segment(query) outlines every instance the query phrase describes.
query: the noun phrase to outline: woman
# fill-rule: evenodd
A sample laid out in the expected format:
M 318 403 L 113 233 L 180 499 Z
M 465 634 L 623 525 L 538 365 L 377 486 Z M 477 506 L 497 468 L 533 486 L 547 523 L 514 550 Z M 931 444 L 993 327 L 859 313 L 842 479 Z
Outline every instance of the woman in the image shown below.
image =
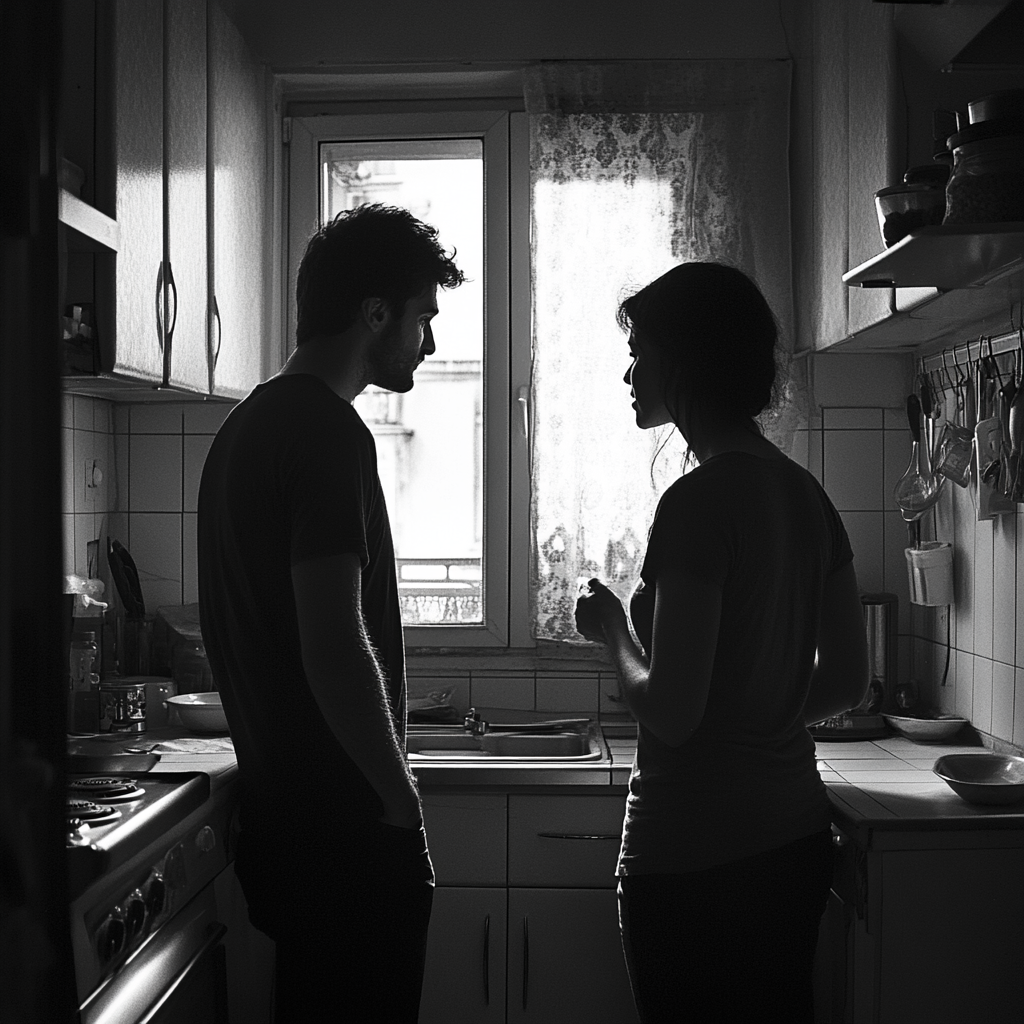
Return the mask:
M 812 1021 L 811 971 L 819 923 L 831 879 L 832 854 L 829 807 L 806 726 L 851 708 L 860 702 L 868 682 L 866 640 L 850 545 L 840 517 L 818 483 L 763 436 L 754 418 L 770 405 L 776 386 L 776 320 L 757 287 L 739 270 L 711 262 L 679 265 L 622 303 L 618 321 L 628 331 L 631 363 L 625 375 L 641 430 L 674 423 L 698 465 L 671 485 L 659 501 L 639 584 L 630 601 L 630 618 L 643 649 L 634 644 L 620 599 L 595 579 L 576 604 L 578 632 L 607 645 L 626 704 L 639 725 L 617 873 L 623 946 L 638 1012 L 643 1021 Z

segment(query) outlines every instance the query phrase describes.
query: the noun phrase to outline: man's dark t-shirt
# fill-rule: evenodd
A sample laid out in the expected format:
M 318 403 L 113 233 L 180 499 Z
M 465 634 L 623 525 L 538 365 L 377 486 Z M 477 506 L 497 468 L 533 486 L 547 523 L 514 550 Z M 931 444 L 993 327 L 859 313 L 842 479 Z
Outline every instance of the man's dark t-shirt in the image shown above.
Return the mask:
M 336 869 L 369 853 L 359 836 L 377 829 L 383 803 L 327 726 L 304 675 L 290 568 L 306 560 L 346 553 L 358 554 L 362 569 L 362 607 L 367 630 L 386 673 L 390 710 L 401 742 L 405 737 L 405 685 L 403 640 L 390 527 L 378 475 L 373 437 L 353 408 L 315 375 L 297 374 L 275 378 L 257 387 L 226 419 L 212 446 L 202 475 L 198 511 L 199 598 L 203 638 L 230 726 L 242 779 L 242 831 L 253 861 L 258 856 L 265 873 L 294 866 L 297 849 L 303 858 L 329 856 Z

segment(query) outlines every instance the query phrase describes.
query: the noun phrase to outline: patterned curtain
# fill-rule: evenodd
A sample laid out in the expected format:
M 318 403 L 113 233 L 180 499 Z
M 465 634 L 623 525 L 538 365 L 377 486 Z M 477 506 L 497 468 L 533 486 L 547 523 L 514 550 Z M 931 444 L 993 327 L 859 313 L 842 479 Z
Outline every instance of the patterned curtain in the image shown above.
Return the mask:
M 687 466 L 685 448 L 675 430 L 638 431 L 623 376 L 629 363 L 626 342 L 614 314 L 620 300 L 683 260 L 720 260 L 739 266 L 758 282 L 776 314 L 790 350 L 792 316 L 788 166 L 789 63 L 780 61 L 686 61 L 594 64 L 558 63 L 537 65 L 527 75 L 525 96 L 531 124 L 531 163 L 533 312 L 532 559 L 535 637 L 579 642 L 572 614 L 579 582 L 598 575 L 625 599 L 636 583 L 658 495 Z M 771 437 L 787 451 L 799 412 L 792 400 L 764 426 Z

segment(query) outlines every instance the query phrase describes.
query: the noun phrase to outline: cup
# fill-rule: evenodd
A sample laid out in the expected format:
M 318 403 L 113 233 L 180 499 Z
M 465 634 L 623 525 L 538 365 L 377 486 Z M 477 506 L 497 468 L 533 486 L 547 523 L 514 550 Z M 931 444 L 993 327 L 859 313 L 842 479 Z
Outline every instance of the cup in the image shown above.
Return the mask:
M 914 548 L 905 549 L 908 569 L 911 603 L 924 606 L 944 606 L 953 604 L 953 553 L 951 544 L 944 542 L 927 541 Z

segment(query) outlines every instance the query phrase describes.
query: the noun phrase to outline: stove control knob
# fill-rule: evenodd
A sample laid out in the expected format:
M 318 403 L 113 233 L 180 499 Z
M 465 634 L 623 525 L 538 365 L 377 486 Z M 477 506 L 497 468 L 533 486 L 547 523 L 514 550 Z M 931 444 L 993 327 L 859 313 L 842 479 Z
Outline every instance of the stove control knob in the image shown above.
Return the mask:
M 108 963 L 121 952 L 125 945 L 126 933 L 126 924 L 124 911 L 118 906 L 107 916 L 98 929 L 96 937 L 96 947 L 101 963 Z
M 145 888 L 145 903 L 149 921 L 154 921 L 161 913 L 166 905 L 167 897 L 167 886 L 163 876 L 159 871 L 154 871 L 151 875 Z
M 143 933 L 149 916 L 146 900 L 141 890 L 136 888 L 129 896 L 127 900 L 125 915 L 125 922 L 127 933 L 127 939 L 129 943 Z
M 202 853 L 210 853 L 216 846 L 216 836 L 214 830 L 209 826 L 204 826 L 197 834 L 195 840 L 195 844 L 198 850 Z

